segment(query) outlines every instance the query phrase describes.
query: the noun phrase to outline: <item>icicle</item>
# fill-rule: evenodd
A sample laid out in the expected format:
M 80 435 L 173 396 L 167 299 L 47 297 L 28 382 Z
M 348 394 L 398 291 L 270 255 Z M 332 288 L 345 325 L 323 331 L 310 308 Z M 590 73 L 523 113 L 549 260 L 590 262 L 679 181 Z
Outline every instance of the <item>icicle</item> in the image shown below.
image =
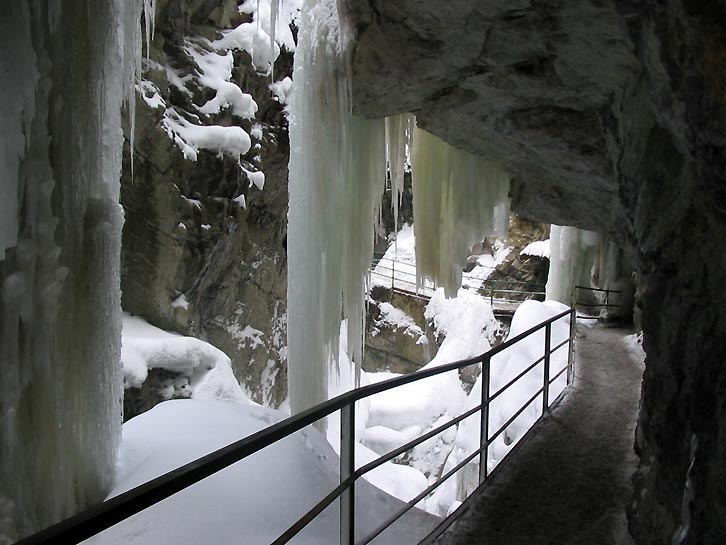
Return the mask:
M 372 259 L 374 226 L 385 181 L 385 122 L 364 120 L 352 117 L 347 76 L 348 68 L 347 34 L 340 29 L 335 0 L 304 0 L 301 16 L 298 47 L 295 58 L 290 130 L 291 147 L 289 192 L 290 198 L 288 233 L 288 380 L 292 411 L 298 412 L 326 399 L 329 368 L 337 368 L 341 318 L 348 318 L 348 349 L 357 366 L 361 364 L 366 276 Z
M 386 118 L 386 155 L 391 183 L 391 199 L 394 218 L 394 232 L 398 232 L 398 212 L 404 184 L 404 175 L 407 155 L 407 151 L 410 150 L 413 136 L 413 129 L 415 125 L 415 117 L 410 114 L 403 114 Z
M 461 284 L 461 275 L 472 246 L 490 234 L 505 235 L 508 221 L 508 201 L 509 179 L 495 164 L 483 158 L 458 149 L 426 131 L 415 129 L 412 158 L 413 191 L 416 245 L 417 279 L 419 286 L 427 279 L 444 287 L 447 297 L 454 296 Z
M 600 235 L 593 232 L 581 230 L 574 227 L 552 225 L 550 235 L 550 267 L 546 289 L 546 297 L 569 305 L 572 301 L 574 286 L 581 285 L 588 287 L 592 285 L 591 277 L 597 254 L 597 248 L 600 243 Z
M 270 40 L 270 50 L 274 52 L 276 35 L 276 29 L 280 5 L 281 5 L 281 0 L 270 0 L 270 7 L 271 11 L 270 16 L 270 28 L 269 32 Z M 271 81 L 275 82 L 274 81 L 274 61 L 272 61 L 270 69 L 270 73 Z
M 3 65 L 23 65 L 24 81 L 17 74 L 0 83 L 0 102 L 14 104 L 13 94 L 23 95 L 23 115 L 8 115 L 0 147 L 17 154 L 14 144 L 22 137 L 23 151 L 8 173 L 3 166 L 2 197 L 14 194 L 15 212 L 11 216 L 18 238 L 0 259 L 0 390 L 0 535 L 11 542 L 103 499 L 110 487 L 121 428 L 120 311 L 119 269 L 122 215 L 118 202 L 123 144 L 121 105 L 125 98 L 133 117 L 133 88 L 140 50 L 142 0 L 81 0 L 63 3 L 62 11 L 54 3 L 8 0 L 3 6 L 1 41 L 10 40 L 0 60 Z

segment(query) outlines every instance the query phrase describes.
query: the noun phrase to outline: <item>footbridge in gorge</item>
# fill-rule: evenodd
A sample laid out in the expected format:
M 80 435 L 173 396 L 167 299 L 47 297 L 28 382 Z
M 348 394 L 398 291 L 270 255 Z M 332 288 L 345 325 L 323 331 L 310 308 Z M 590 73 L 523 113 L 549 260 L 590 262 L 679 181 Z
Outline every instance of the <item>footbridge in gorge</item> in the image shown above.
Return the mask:
M 339 410 L 341 415 L 339 484 L 271 543 L 279 545 L 293 541 L 318 516 L 332 509 L 339 520 L 339 537 L 320 545 L 386 543 L 386 532 L 447 480 L 457 478 L 464 468 L 476 468 L 479 484 L 455 511 L 411 536 L 411 543 L 474 544 L 611 544 L 628 544 L 623 512 L 629 497 L 629 479 L 635 464 L 632 447 L 641 371 L 639 365 L 627 354 L 622 338 L 624 333 L 587 321 L 578 322 L 576 309 L 568 309 L 474 358 L 451 363 L 355 389 L 240 440 L 18 542 L 22 545 L 79 543 L 149 507 L 299 431 Z M 479 402 L 438 427 L 358 468 L 354 462 L 356 403 L 378 393 L 449 372 L 455 373 L 468 366 L 480 366 L 482 388 Z M 368 472 L 469 418 L 478 419 L 479 441 L 425 490 L 373 527 L 363 528 L 356 513 L 356 482 Z M 520 343 L 538 347 L 531 363 L 508 382 L 492 390 L 491 365 L 506 350 L 516 350 Z M 509 427 L 526 413 L 533 415 L 534 424 L 501 461 L 492 460 L 491 453 Z M 530 385 L 526 399 L 499 423 L 492 418 L 493 408 L 510 390 L 526 383 Z M 271 508 L 270 516 L 281 515 Z
M 462 289 L 488 299 L 497 318 L 510 318 L 522 302 L 529 299 L 544 300 L 545 296 L 545 285 L 537 283 L 503 280 L 491 280 L 487 278 L 496 268 L 479 267 L 483 273 L 462 273 Z M 429 300 L 437 288 L 429 282 L 418 283 L 417 279 L 416 268 L 414 264 L 399 260 L 391 259 L 379 254 L 375 256 L 371 272 L 371 285 L 384 287 L 407 296 Z

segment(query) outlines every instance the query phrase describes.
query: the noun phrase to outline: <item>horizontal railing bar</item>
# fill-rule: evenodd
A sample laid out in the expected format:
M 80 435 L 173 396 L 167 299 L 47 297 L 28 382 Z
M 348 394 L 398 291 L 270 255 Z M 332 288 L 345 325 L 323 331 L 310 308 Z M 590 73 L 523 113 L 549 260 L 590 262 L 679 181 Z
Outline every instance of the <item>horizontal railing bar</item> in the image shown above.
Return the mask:
M 604 292 L 611 293 L 623 293 L 619 290 L 613 290 L 588 287 L 576 285 L 574 289 L 580 289 L 590 291 Z
M 562 342 L 550 350 L 550 354 L 552 354 L 564 346 L 569 344 L 572 339 L 573 341 L 573 338 L 569 337 Z
M 612 304 L 586 303 L 576 303 L 577 306 L 586 307 L 603 307 L 607 308 L 616 307 L 620 307 L 620 305 L 616 304 Z
M 569 365 L 564 365 L 566 366 L 559 371 L 554 375 L 554 376 L 549 379 L 549 383 L 550 385 L 566 371 L 568 370 Z
M 543 419 L 544 415 L 540 415 L 536 422 L 525 433 L 520 439 L 507 453 L 488 476 L 486 480 L 480 483 L 479 485 L 452 514 L 447 517 L 418 544 L 421 545 L 428 545 L 432 544 L 462 515 L 471 507 L 477 496 L 483 488 L 489 485 L 489 480 L 502 470 L 510 460 L 510 456 L 516 451 L 521 448 L 526 441 L 531 438 L 537 424 Z M 558 404 L 566 393 L 566 388 L 559 395 L 552 403 L 551 406 Z
M 344 395 L 327 402 L 323 407 L 314 407 L 228 445 L 145 483 L 135 488 L 103 502 L 16 543 L 16 545 L 33 545 L 51 540 L 69 543 L 78 543 L 126 519 L 135 514 L 255 453 L 330 414 L 346 404 L 342 399 Z
M 291 526 L 279 537 L 270 545 L 282 545 L 287 543 L 321 513 L 337 499 L 338 499 L 347 488 L 352 485 L 355 479 L 353 474 L 342 482 L 311 509 Z
M 356 470 L 355 474 L 361 476 L 371 471 L 386 462 L 391 460 L 421 443 L 435 436 L 472 415 L 481 410 L 482 405 L 478 405 L 441 426 L 430 431 L 399 447 L 363 466 Z
M 483 451 L 485 447 L 481 446 L 458 464 L 434 483 L 428 487 L 418 495 L 407 503 L 405 507 L 397 513 L 393 515 L 373 531 L 374 532 L 360 541 L 355 545 L 365 545 L 374 539 L 411 509 L 418 503 L 442 484 Z
M 491 445 L 496 438 L 504 431 L 505 431 L 508 426 L 512 424 L 514 420 L 522 414 L 526 408 L 534 402 L 538 396 L 544 392 L 544 386 L 541 386 L 535 393 L 528 401 L 524 403 L 520 409 L 504 424 L 490 437 L 492 438 L 487 438 L 487 444 Z
M 502 387 L 489 397 L 490 402 L 494 400 L 498 397 L 514 384 L 518 381 L 525 375 L 532 371 L 538 364 L 544 362 L 545 356 L 543 355 L 512 379 L 504 386 Z
M 397 377 L 358 388 L 345 393 L 219 449 L 203 457 L 182 466 L 54 525 L 19 542 L 15 545 L 33 545 L 61 539 L 68 543 L 77 543 L 86 539 L 245 458 L 321 419 L 346 405 L 396 387 L 482 362 L 486 358 L 490 358 L 537 331 L 567 315 L 572 311 L 568 310 L 550 318 L 479 356 Z

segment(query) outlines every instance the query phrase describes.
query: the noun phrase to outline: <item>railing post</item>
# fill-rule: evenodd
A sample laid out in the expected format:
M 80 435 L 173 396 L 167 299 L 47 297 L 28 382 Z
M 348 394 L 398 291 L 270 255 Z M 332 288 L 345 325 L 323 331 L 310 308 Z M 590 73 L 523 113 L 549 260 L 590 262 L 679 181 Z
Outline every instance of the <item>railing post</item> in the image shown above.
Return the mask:
M 490 297 L 490 306 L 494 307 L 493 306 L 493 300 L 494 288 L 494 284 L 493 282 L 489 285 Z
M 543 415 L 548 411 L 549 405 L 550 365 L 551 334 L 551 329 L 552 325 L 551 322 L 546 324 L 545 329 L 544 360 L 544 371 L 543 376 L 544 376 L 543 399 Z
M 392 276 L 391 289 L 394 290 L 395 288 L 395 260 L 392 260 L 391 270 L 392 274 Z
M 341 408 L 341 425 L 340 462 L 340 483 L 346 480 L 355 470 L 355 401 Z M 342 494 L 340 500 L 340 545 L 353 545 L 355 528 L 355 482 L 351 484 Z
M 569 339 L 568 350 L 568 359 L 567 363 L 568 367 L 567 376 L 567 383 L 568 385 L 572 384 L 574 376 L 574 370 L 573 366 L 574 358 L 574 340 L 576 328 L 576 318 L 577 314 L 575 308 L 573 308 L 570 315 Z
M 488 458 L 489 424 L 489 401 L 490 379 L 490 368 L 491 358 L 487 357 L 482 361 L 481 378 L 481 403 L 482 407 L 480 413 L 480 445 L 483 449 L 480 454 L 479 467 L 479 480 L 480 484 L 487 478 L 488 474 L 487 462 Z

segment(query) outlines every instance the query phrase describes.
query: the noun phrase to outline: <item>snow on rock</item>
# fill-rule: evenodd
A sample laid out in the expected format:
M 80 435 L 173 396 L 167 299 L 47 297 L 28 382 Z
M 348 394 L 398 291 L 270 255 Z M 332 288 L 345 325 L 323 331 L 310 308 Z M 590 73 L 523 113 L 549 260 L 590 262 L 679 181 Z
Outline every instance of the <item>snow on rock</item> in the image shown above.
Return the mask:
M 540 257 L 549 259 L 550 255 L 550 239 L 533 242 L 527 245 L 520 253 L 522 255 L 528 255 L 536 257 Z
M 281 80 L 270 84 L 269 86 L 270 90 L 280 103 L 287 104 L 289 99 L 290 94 L 292 90 L 293 83 L 291 78 L 286 77 Z
M 439 288 L 434 294 L 426 308 L 425 315 L 426 319 L 432 321 L 437 334 L 444 335 L 445 338 L 434 359 L 423 368 L 427 368 L 468 358 L 481 354 L 489 350 L 495 333 L 500 327 L 487 300 L 464 289 L 460 289 L 456 297 L 449 299 L 445 297 L 443 288 Z
M 477 290 L 481 288 L 485 282 L 498 266 L 504 262 L 511 252 L 512 248 L 506 245 L 503 241 L 498 239 L 492 245 L 494 253 L 490 254 L 485 253 L 477 256 L 475 265 L 473 269 L 467 273 L 464 273 L 462 277 L 462 287 L 470 289 Z
M 496 355 L 491 360 L 490 396 L 544 355 L 544 328 Z M 540 363 L 491 403 L 490 410 L 489 435 L 494 434 L 543 385 L 543 364 Z M 429 511 L 444 515 L 454 501 L 464 499 L 478 484 L 478 456 L 459 473 L 439 489 L 429 502 Z M 542 407 L 541 394 L 496 440 L 489 449 L 488 468 L 493 469 L 540 416 Z M 520 305 L 514 315 L 508 338 L 512 338 L 540 323 L 568 309 L 566 305 L 553 301 L 540 302 L 529 299 Z M 463 421 L 459 426 L 455 446 L 446 463 L 445 470 L 452 468 L 480 446 L 480 419 L 478 413 Z M 565 317 L 552 324 L 551 347 L 556 346 L 569 337 L 569 317 Z M 567 365 L 568 348 L 566 344 L 551 355 L 550 376 L 554 375 Z M 481 402 L 481 376 L 476 382 L 460 412 L 473 408 Z M 549 398 L 551 403 L 566 386 L 566 372 L 550 385 Z
M 84 542 L 90 545 L 169 543 L 184 545 L 244 543 L 248 545 L 269 544 L 338 484 L 338 457 L 322 435 L 314 428 L 306 428 Z M 217 401 L 173 400 L 161 404 L 125 424 L 115 483 L 110 498 L 215 450 L 258 431 L 285 418 L 283 413 L 254 405 L 241 405 Z M 356 488 L 356 524 L 360 538 L 401 506 L 401 502 L 363 481 L 358 481 Z M 439 520 L 415 509 L 374 543 L 400 545 L 418 543 Z M 320 545 L 339 541 L 337 501 L 321 514 L 291 542 L 300 545 Z
M 196 161 L 200 148 L 214 152 L 220 155 L 226 155 L 239 160 L 240 156 L 248 152 L 251 146 L 251 138 L 241 127 L 212 125 L 208 126 L 193 124 L 169 108 L 165 113 L 162 122 L 162 126 L 180 149 L 187 160 Z
M 229 108 L 232 114 L 242 119 L 253 119 L 257 111 L 258 107 L 252 96 L 242 91 L 240 87 L 230 81 L 234 64 L 234 56 L 232 51 L 227 51 L 223 54 L 207 50 L 197 43 L 193 42 L 187 42 L 184 49 L 188 56 L 193 59 L 198 68 L 198 81 L 203 86 L 216 91 L 215 96 L 199 108 L 199 112 L 207 115 L 216 114 L 225 109 Z
M 380 316 L 376 323 L 380 324 L 384 324 L 403 331 L 404 334 L 418 339 L 417 343 L 427 343 L 425 333 L 415 322 L 411 316 L 404 311 L 387 302 L 383 302 L 378 305 L 380 312 Z
M 173 308 L 180 308 L 187 311 L 189 307 L 189 303 L 184 294 L 181 294 L 170 303 Z M 209 226 L 206 227 L 209 228 Z
M 121 361 L 124 372 L 124 388 L 140 388 L 147 377 L 150 369 L 159 368 L 177 373 L 182 377 L 187 377 L 191 397 L 201 399 L 221 399 L 243 403 L 251 403 L 243 393 L 232 372 L 230 359 L 221 351 L 209 344 L 196 338 L 183 336 L 162 330 L 137 317 L 124 313 L 123 320 Z M 170 398 L 175 386 L 170 379 L 168 386 L 172 390 L 166 397 Z

